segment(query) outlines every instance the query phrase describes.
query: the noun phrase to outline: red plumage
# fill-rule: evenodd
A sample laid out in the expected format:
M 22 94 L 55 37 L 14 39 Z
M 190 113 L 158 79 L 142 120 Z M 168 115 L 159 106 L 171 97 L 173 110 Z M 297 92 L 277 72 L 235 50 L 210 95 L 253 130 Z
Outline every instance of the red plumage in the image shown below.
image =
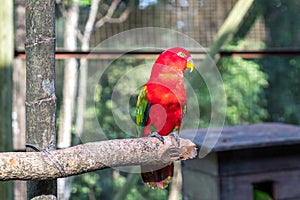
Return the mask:
M 183 115 L 186 109 L 186 93 L 184 85 L 184 78 L 183 74 L 186 68 L 191 68 L 193 71 L 194 66 L 190 57 L 191 57 L 188 51 L 182 48 L 176 47 L 165 51 L 158 57 L 153 66 L 149 81 L 145 84 L 138 100 L 137 107 L 137 126 L 142 126 L 141 133 L 144 136 L 148 136 L 151 132 L 156 131 L 159 135 L 164 136 L 168 135 L 173 132 L 179 133 L 180 128 Z M 160 166 L 156 165 L 148 166 L 142 166 L 142 177 L 145 183 L 146 183 L 153 188 L 165 188 L 171 181 L 173 174 L 173 164 L 166 166 Z M 142 114 L 139 110 L 141 106 L 144 108 Z M 142 102 L 147 102 L 147 104 L 143 104 Z

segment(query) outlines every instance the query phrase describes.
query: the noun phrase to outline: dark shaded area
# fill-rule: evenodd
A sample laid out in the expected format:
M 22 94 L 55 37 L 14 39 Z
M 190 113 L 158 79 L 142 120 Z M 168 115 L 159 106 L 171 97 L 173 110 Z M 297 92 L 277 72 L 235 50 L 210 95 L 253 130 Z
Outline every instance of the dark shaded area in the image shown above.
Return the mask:
M 299 88 L 300 80 L 299 81 L 300 73 L 300 57 L 282 57 L 268 56 L 259 61 L 262 65 L 262 69 L 268 76 L 269 86 L 265 90 L 265 94 L 268 102 L 266 107 L 269 113 L 268 121 L 276 121 L 295 124 L 300 124 L 300 86 Z M 299 7 L 300 9 L 300 2 L 296 0 L 276 1 L 271 1 L 266 2 L 260 6 L 265 6 L 263 15 L 269 35 L 266 42 L 266 48 L 273 47 L 271 48 L 290 49 L 300 49 L 300 21 L 295 19 L 300 19 Z

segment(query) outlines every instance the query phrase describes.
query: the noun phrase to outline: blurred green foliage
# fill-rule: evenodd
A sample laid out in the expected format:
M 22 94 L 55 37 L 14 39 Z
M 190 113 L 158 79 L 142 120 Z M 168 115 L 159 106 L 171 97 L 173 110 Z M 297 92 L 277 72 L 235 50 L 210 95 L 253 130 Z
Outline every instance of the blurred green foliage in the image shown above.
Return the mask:
M 268 78 L 267 74 L 263 72 L 262 67 L 258 60 L 249 60 L 238 57 L 222 56 L 216 64 L 221 76 L 225 90 L 227 103 L 226 108 L 220 107 L 218 101 L 225 101 L 221 95 L 218 99 L 218 94 L 213 94 L 217 97 L 213 100 L 217 102 L 212 102 L 211 92 L 218 93 L 220 89 L 217 85 L 212 87 L 213 91 L 209 92 L 208 87 L 201 75 L 197 74 L 193 74 L 190 80 L 190 83 L 197 96 L 197 102 L 191 101 L 188 98 L 188 112 L 190 107 L 195 108 L 195 102 L 200 110 L 200 119 L 197 115 L 192 122 L 184 122 L 190 124 L 184 127 L 192 128 L 196 127 L 190 123 L 197 121 L 200 128 L 208 127 L 211 119 L 211 114 L 217 115 L 221 116 L 226 111 L 225 125 L 232 125 L 256 123 L 262 122 L 264 120 L 268 118 L 268 112 L 265 107 L 267 103 L 264 92 L 264 88 L 268 87 Z M 237 50 L 246 44 L 248 45 L 250 41 L 240 41 L 224 46 L 224 50 Z M 214 81 L 215 73 L 211 76 L 207 76 Z M 218 108 L 213 111 L 212 108 L 212 103 Z
M 72 187 L 71 195 L 71 199 L 76 200 L 104 199 L 113 199 L 114 197 L 122 187 L 126 184 L 127 177 L 128 173 L 120 173 L 118 177 L 113 177 L 113 169 L 106 169 L 99 172 L 93 172 L 80 175 L 75 177 Z M 144 200 L 149 200 L 147 199 L 155 200 L 168 199 L 168 190 L 164 190 L 162 189 L 158 190 L 154 190 L 146 186 L 139 180 L 131 189 L 127 194 L 126 198 L 123 200 L 137 200 L 135 199 Z
M 300 58 L 291 56 L 268 56 L 261 59 L 260 61 L 266 74 L 268 74 L 269 80 L 269 87 L 264 90 L 268 103 L 266 107 L 269 113 L 268 121 L 277 121 L 287 123 L 300 124 L 300 89 L 299 85 L 300 67 Z M 269 31 L 269 37 L 267 38 L 266 45 L 267 48 L 276 48 L 282 50 L 288 50 L 299 49 L 300 45 L 300 19 L 299 21 L 300 15 L 299 10 L 300 2 L 296 0 L 277 1 L 273 0 L 265 4 L 260 5 L 265 7 L 265 12 L 262 14 L 265 20 L 266 26 Z
M 264 67 L 264 71 L 268 74 L 269 78 L 269 87 L 265 89 L 265 94 L 268 100 L 267 109 L 269 112 L 270 118 L 269 116 L 268 121 L 275 121 L 287 123 L 300 124 L 300 112 L 299 114 L 300 106 L 300 89 L 299 85 L 300 83 L 299 79 L 300 75 L 300 58 L 294 58 L 284 57 L 286 58 L 278 57 L 269 57 L 268 59 L 266 58 L 262 59 L 261 62 Z
M 259 65 L 255 61 L 251 61 L 243 59 L 239 57 L 224 57 L 219 60 L 218 65 L 220 69 L 226 92 L 227 99 L 226 116 L 226 124 L 231 125 L 244 124 L 255 123 L 260 122 L 267 117 L 267 112 L 264 108 L 266 101 L 263 96 L 263 87 L 266 87 L 267 85 L 266 75 L 262 72 Z
M 264 108 L 267 102 L 264 94 L 264 90 L 268 85 L 268 76 L 263 72 L 258 60 L 250 60 L 244 59 L 240 57 L 225 57 L 220 58 L 217 64 L 221 74 L 225 87 L 227 97 L 226 120 L 225 124 L 232 125 L 255 123 L 257 123 L 267 118 L 268 114 L 267 110 Z M 240 40 L 228 45 L 223 49 L 228 50 L 238 50 L 242 48 L 246 45 L 248 45 L 249 41 L 242 41 Z
M 135 110 L 135 104 L 137 99 L 138 91 L 141 86 L 142 77 L 149 77 L 149 70 L 151 69 L 151 65 L 146 71 L 137 69 L 137 68 L 141 67 L 145 68 L 147 62 L 154 62 L 145 59 L 123 58 L 119 58 L 111 63 L 105 71 L 101 77 L 95 96 L 95 106 L 98 118 L 99 123 L 109 139 L 124 138 L 129 137 L 133 133 L 124 133 L 116 122 L 115 117 L 117 117 L 126 124 L 128 124 L 127 120 L 129 119 L 124 116 L 131 115 L 133 120 L 134 122 Z M 128 97 L 129 102 L 124 102 L 126 97 Z M 125 107 L 130 106 L 127 113 Z M 112 96 L 114 92 L 114 99 Z M 113 116 L 113 109 L 115 112 Z

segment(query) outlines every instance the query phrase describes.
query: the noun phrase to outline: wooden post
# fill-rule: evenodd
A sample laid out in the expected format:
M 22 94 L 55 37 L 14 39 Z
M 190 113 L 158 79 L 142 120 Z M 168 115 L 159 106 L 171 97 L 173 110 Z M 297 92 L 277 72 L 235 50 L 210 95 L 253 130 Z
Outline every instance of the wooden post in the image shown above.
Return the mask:
M 25 46 L 26 60 L 26 134 L 26 143 L 29 144 L 35 145 L 41 148 L 48 148 L 48 150 L 54 150 L 56 147 L 56 132 L 55 128 L 56 114 L 55 76 L 55 0 L 26 0 L 26 42 Z M 44 181 L 29 181 L 27 185 L 27 198 L 30 199 L 36 198 L 41 199 L 57 199 L 56 180 L 52 180 Z

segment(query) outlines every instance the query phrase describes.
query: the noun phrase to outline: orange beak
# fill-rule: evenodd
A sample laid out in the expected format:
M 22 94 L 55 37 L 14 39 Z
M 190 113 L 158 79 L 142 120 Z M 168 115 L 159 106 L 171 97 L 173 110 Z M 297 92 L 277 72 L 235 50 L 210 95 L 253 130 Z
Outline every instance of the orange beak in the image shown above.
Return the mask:
M 189 68 L 190 70 L 190 74 L 194 69 L 194 64 L 192 58 L 188 58 L 187 61 L 186 68 Z

